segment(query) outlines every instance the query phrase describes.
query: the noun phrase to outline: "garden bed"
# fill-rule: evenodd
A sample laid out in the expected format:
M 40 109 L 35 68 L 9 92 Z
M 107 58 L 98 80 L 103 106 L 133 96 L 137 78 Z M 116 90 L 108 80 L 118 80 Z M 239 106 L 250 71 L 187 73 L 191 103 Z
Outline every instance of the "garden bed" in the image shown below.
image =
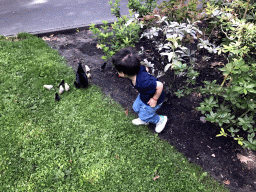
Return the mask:
M 244 149 L 235 141 L 230 137 L 225 138 L 216 136 L 220 131 L 218 127 L 208 122 L 204 123 L 199 118 L 203 115 L 195 109 L 203 99 L 200 95 L 194 93 L 186 97 L 178 98 L 173 96 L 168 89 L 171 80 L 172 80 L 171 69 L 164 75 L 158 79 L 165 84 L 165 91 L 168 91 L 165 102 L 158 113 L 163 115 L 167 115 L 169 120 L 164 131 L 159 134 L 159 137 L 167 141 L 185 155 L 190 161 L 203 167 L 205 171 L 209 172 L 212 177 L 223 183 L 232 191 L 256 191 L 256 177 L 255 173 L 256 155 L 254 152 Z M 138 94 L 132 87 L 129 80 L 118 77 L 116 72 L 109 62 L 104 70 L 100 68 L 105 62 L 100 58 L 103 54 L 102 50 L 96 48 L 97 42 L 92 36 L 91 30 L 83 30 L 83 31 L 66 34 L 62 33 L 51 36 L 46 36 L 42 37 L 52 48 L 58 50 L 60 54 L 67 60 L 67 64 L 76 70 L 78 61 L 82 61 L 83 65 L 88 65 L 91 69 L 92 78 L 90 80 L 91 83 L 100 86 L 105 95 L 110 97 L 119 103 L 124 107 L 124 112 L 133 113 L 132 104 Z M 214 58 L 199 65 L 201 71 L 200 81 L 206 80 L 210 81 L 215 79 L 222 78 L 214 67 L 223 58 Z M 148 50 L 144 56 L 148 58 L 155 54 L 151 46 L 143 39 L 137 44 L 136 48 L 139 52 L 141 46 Z M 157 70 L 163 70 L 163 66 L 159 63 L 154 63 L 156 69 L 155 73 L 157 74 Z M 154 124 L 147 127 L 154 133 Z M 249 160 L 243 157 L 247 157 L 251 160 Z

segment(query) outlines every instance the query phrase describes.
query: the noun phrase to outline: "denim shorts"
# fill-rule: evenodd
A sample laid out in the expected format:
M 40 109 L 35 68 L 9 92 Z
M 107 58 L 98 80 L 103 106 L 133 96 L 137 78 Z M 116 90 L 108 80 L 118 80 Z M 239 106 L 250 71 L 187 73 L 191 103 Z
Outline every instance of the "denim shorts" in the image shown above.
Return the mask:
M 141 101 L 140 96 L 139 94 L 133 104 L 133 109 L 138 115 L 141 120 L 147 123 L 151 123 L 155 124 L 158 123 L 159 119 L 160 119 L 159 115 L 156 114 L 156 111 L 161 107 L 162 103 L 158 105 L 153 108 L 146 104 Z

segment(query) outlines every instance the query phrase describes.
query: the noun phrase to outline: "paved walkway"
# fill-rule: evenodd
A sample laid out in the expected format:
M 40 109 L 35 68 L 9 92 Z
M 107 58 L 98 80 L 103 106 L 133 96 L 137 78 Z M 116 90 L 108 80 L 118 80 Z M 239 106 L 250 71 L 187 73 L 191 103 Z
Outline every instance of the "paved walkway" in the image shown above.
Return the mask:
M 107 20 L 112 22 L 116 19 L 114 15 L 111 15 L 110 6 L 108 3 L 109 0 L 0 0 L 0 35 L 9 36 L 15 35 L 20 32 L 28 32 L 34 34 L 79 27 L 86 26 L 92 23 L 99 24 L 103 20 Z M 121 14 L 128 14 L 128 8 L 126 8 L 128 0 L 122 0 L 121 5 Z
M 91 24 L 91 23 L 100 24 L 102 20 L 107 20 L 110 22 L 116 21 L 116 17 L 113 15 L 111 15 L 110 6 L 108 2 L 110 0 L 0 0 L 0 35 L 9 36 L 13 36 L 21 32 L 28 32 L 34 34 L 44 33 L 61 30 L 73 28 L 77 28 L 87 26 Z M 128 10 L 127 6 L 128 0 L 121 0 L 120 11 L 122 15 L 128 15 Z M 164 0 L 158 0 L 159 3 Z

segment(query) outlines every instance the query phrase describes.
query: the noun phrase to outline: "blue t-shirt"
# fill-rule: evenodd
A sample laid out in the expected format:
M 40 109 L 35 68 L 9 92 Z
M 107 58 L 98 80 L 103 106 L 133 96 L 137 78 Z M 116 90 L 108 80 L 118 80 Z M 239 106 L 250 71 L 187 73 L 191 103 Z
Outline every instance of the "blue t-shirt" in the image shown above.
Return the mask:
M 150 99 L 154 96 L 156 91 L 157 83 L 156 83 L 158 79 L 149 74 L 146 70 L 146 68 L 145 66 L 141 66 L 136 78 L 136 82 L 135 86 L 132 84 L 133 85 L 135 89 L 137 89 L 140 94 L 140 97 L 143 103 L 147 104 Z M 161 104 L 164 100 L 164 93 L 163 90 L 157 102 L 157 105 Z

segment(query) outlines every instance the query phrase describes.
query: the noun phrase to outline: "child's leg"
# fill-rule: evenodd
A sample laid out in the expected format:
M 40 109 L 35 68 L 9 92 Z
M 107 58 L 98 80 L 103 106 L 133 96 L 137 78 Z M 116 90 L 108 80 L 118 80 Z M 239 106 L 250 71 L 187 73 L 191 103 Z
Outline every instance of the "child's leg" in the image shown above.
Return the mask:
M 147 105 L 143 103 L 141 106 L 140 110 L 139 111 L 139 118 L 143 121 L 147 123 L 151 123 L 155 124 L 159 122 L 160 118 L 159 115 L 156 114 L 156 112 L 161 106 L 162 105 L 157 105 L 157 106 L 153 108 L 148 105 Z
M 162 106 L 160 105 L 155 106 L 157 107 L 151 108 L 150 106 L 146 105 L 142 107 L 139 113 L 139 116 L 141 120 L 148 123 L 152 123 L 156 124 L 155 130 L 158 134 L 159 133 L 164 129 L 168 119 L 167 116 L 160 116 L 156 114 L 156 111 Z
M 140 99 L 140 95 L 139 94 L 133 104 L 133 109 L 138 115 L 142 102 Z
M 133 105 L 133 109 L 139 116 L 139 118 L 133 120 L 133 124 L 138 125 L 144 125 L 150 123 L 155 123 L 155 124 L 159 121 L 159 117 L 160 116 L 156 115 L 156 110 L 161 107 L 159 106 L 154 107 L 156 108 L 151 108 L 151 107 L 143 103 L 140 98 L 140 95 L 138 95 L 138 96 L 134 102 Z
M 140 96 L 138 96 L 135 101 L 133 105 L 133 108 L 136 113 L 138 113 L 139 117 L 138 119 L 134 119 L 133 122 L 133 124 L 138 125 L 145 125 L 149 123 L 157 124 L 156 125 L 155 131 L 158 133 L 159 133 L 164 129 L 168 119 L 167 116 L 160 116 L 156 114 L 156 112 L 161 106 L 161 104 L 153 108 L 148 105 L 145 104 L 141 101 Z
M 133 120 L 133 124 L 138 125 L 146 125 L 149 123 L 157 124 L 156 125 L 155 131 L 158 133 L 159 133 L 164 129 L 168 119 L 167 116 L 160 116 L 156 114 L 156 112 L 161 106 L 161 104 L 153 108 L 143 103 L 140 98 L 140 95 L 138 95 L 138 96 L 134 102 L 133 107 L 134 111 L 139 114 L 139 118 Z

